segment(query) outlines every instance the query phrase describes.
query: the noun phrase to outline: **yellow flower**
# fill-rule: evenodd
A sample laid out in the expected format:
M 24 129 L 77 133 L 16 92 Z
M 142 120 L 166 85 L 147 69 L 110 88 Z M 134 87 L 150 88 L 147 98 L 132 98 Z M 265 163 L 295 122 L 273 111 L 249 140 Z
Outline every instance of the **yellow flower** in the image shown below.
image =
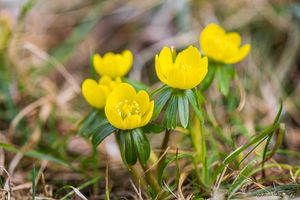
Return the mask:
M 201 57 L 201 55 L 197 48 L 193 47 L 194 46 L 190 46 L 179 53 L 175 59 L 173 59 L 173 52 L 169 47 L 165 47 L 161 50 L 160 54 L 155 56 L 155 66 L 157 75 L 160 80 L 161 81 L 166 84 L 173 88 L 186 89 L 194 88 L 203 80 L 207 73 L 208 69 L 208 61 L 207 57 Z
M 241 43 L 241 35 L 236 32 L 232 32 L 226 33 L 224 29 L 217 25 L 212 23 L 212 24 L 207 25 L 200 35 L 200 46 L 204 54 L 209 57 L 217 61 L 222 62 L 227 64 L 231 64 L 236 63 L 244 59 L 248 54 L 251 48 L 251 44 L 246 44 L 240 47 Z
M 112 93 L 108 96 L 107 101 L 105 108 L 105 113 L 108 120 L 113 126 L 119 129 L 125 130 L 132 129 L 145 126 L 150 120 L 152 116 L 154 107 L 154 101 L 150 101 L 148 93 L 146 91 L 142 90 L 137 93 L 133 87 L 129 84 L 125 83 L 121 83 L 114 89 Z
M 122 54 L 117 54 L 110 52 L 106 53 L 102 58 L 99 54 L 95 54 L 93 57 L 93 64 L 97 73 L 101 76 L 102 76 L 106 75 L 112 77 L 110 78 L 122 77 L 126 75 L 131 68 L 132 66 L 133 60 L 133 56 L 131 52 L 132 51 L 126 50 L 121 53 Z
M 92 79 L 85 79 L 82 85 L 82 93 L 86 101 L 92 106 L 101 109 L 105 107 L 107 97 L 113 89 L 115 87 L 119 84 L 121 83 L 121 81 L 120 77 L 118 77 L 114 80 L 113 80 L 108 76 L 103 76 L 99 81 L 99 83 L 96 81 Z

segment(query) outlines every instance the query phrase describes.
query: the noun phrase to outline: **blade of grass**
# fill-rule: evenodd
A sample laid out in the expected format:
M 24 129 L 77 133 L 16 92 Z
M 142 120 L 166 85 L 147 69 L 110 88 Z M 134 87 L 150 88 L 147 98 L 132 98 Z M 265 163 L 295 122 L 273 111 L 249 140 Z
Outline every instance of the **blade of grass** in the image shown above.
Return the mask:
M 69 199 L 69 197 L 73 195 L 75 192 L 78 196 L 79 192 L 80 194 L 82 193 L 78 190 L 81 190 L 89 186 L 94 184 L 99 181 L 99 179 L 102 177 L 98 176 L 84 183 L 76 188 L 75 188 L 72 186 L 65 186 L 61 188 L 57 191 L 55 196 L 62 190 L 66 188 L 71 188 L 74 190 L 70 192 L 61 198 L 60 199 L 60 200 L 64 200 Z M 85 196 L 84 198 L 86 199 Z
M 251 139 L 250 142 L 242 146 L 241 146 L 232 152 L 224 159 L 223 164 L 226 165 L 233 161 L 237 156 L 251 146 L 260 142 L 265 138 L 266 139 L 268 135 L 269 135 L 275 131 L 279 126 L 279 122 L 278 124 L 282 111 L 282 102 L 280 102 L 280 106 L 274 121 L 272 125 L 263 131 L 257 136 Z
M 32 200 L 35 200 L 36 191 L 35 190 L 35 180 L 36 174 L 35 165 L 33 165 L 32 170 Z
M 31 151 L 25 152 L 24 155 L 30 157 L 42 160 L 47 160 L 57 164 L 64 165 L 62 166 L 68 167 L 72 169 L 74 169 L 74 167 L 66 161 L 59 159 L 47 154 L 42 153 L 38 151 L 33 150 Z M 0 148 L 1 146 L 4 150 L 9 151 L 15 153 L 17 153 L 21 151 L 12 145 L 5 143 L 0 143 Z
M 228 199 L 230 199 L 235 193 L 235 192 L 239 190 L 248 179 L 248 178 L 251 173 L 253 169 L 253 165 L 254 161 L 253 161 L 251 162 L 250 162 L 241 170 L 239 174 L 231 185 L 228 191 L 229 195 L 228 194 Z

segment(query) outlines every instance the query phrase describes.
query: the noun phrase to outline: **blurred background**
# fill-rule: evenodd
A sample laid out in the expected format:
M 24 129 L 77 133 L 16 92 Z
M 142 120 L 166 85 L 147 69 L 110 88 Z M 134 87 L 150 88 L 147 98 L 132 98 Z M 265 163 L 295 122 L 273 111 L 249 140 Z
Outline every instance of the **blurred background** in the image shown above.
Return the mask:
M 258 127 L 272 123 L 281 98 L 284 105 L 284 114 L 283 119 L 286 124 L 286 132 L 283 144 L 284 148 L 296 151 L 300 151 L 300 58 L 299 54 L 300 32 L 300 2 L 295 0 L 235 0 L 231 1 L 215 0 L 154 0 L 150 1 L 130 0 L 63 0 L 0 0 L 0 158 L 1 188 L 7 189 L 11 187 L 15 199 L 30 197 L 31 175 L 34 163 L 38 174 L 37 180 L 42 186 L 38 188 L 38 193 L 51 197 L 63 196 L 69 192 L 57 190 L 69 184 L 80 188 L 84 183 L 84 193 L 99 199 L 103 198 L 105 183 L 105 168 L 109 165 L 109 176 L 111 180 L 112 196 L 131 196 L 134 192 L 127 175 L 118 156 L 118 150 L 113 138 L 109 138 L 97 149 L 93 149 L 89 141 L 76 135 L 77 128 L 76 124 L 89 112 L 90 108 L 84 101 L 81 94 L 81 82 L 90 75 L 90 54 L 95 53 L 103 54 L 108 51 L 120 52 L 125 49 L 130 49 L 134 54 L 134 66 L 128 77 L 136 81 L 140 81 L 155 88 L 159 85 L 154 68 L 154 56 L 164 46 L 172 46 L 181 49 L 191 44 L 199 47 L 199 35 L 204 26 L 212 22 L 218 23 L 228 31 L 238 31 L 242 36 L 242 43 L 251 43 L 252 47 L 251 52 L 245 60 L 235 66 L 239 79 L 232 84 L 232 101 L 225 100 L 218 91 L 215 84 L 204 94 L 208 100 L 206 108 L 212 119 L 218 123 L 223 130 L 242 143 L 254 134 Z M 176 149 L 178 140 L 183 140 L 181 149 L 189 150 L 190 145 L 179 132 L 172 140 L 171 145 Z M 152 145 L 160 144 L 162 138 L 156 135 L 152 137 Z M 6 183 L 8 179 L 4 168 L 10 176 L 11 185 Z M 285 162 L 298 162 L 278 157 Z

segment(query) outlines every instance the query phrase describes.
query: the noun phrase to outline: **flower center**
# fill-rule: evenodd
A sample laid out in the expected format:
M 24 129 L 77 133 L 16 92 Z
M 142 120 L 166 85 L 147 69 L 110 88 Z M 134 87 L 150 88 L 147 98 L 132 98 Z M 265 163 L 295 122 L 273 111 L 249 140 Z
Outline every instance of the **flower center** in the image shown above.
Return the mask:
M 139 115 L 140 113 L 140 107 L 138 103 L 134 100 L 133 101 L 125 100 L 124 101 L 120 101 L 115 107 L 119 115 L 122 119 L 124 119 L 129 116 L 134 115 Z

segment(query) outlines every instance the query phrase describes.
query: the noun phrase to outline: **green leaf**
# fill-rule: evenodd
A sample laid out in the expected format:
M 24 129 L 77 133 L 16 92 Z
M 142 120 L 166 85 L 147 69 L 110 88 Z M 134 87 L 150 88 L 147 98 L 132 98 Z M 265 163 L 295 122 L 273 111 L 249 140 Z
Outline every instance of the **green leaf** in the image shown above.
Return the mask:
M 282 142 L 285 131 L 285 127 L 284 124 L 280 124 L 278 132 L 276 139 L 276 144 L 275 142 L 274 146 L 269 154 L 267 156 L 267 149 L 270 141 L 273 135 L 273 134 L 269 136 L 268 140 L 265 146 L 263 153 L 262 162 L 261 161 L 262 165 L 262 169 L 264 167 L 264 163 L 273 156 L 274 156 L 277 151 L 279 148 Z
M 134 87 L 137 91 L 144 90 L 148 92 L 149 91 L 149 87 L 146 85 L 140 82 L 136 81 L 126 78 L 123 80 L 128 83 Z
M 79 124 L 79 129 L 77 134 L 80 135 L 87 137 L 89 137 L 96 132 L 98 132 L 99 127 L 108 122 L 103 111 L 95 110 L 96 111 L 91 111 Z
M 218 66 L 216 70 L 217 70 L 216 72 L 218 80 L 218 85 L 219 89 L 224 96 L 227 96 L 229 92 L 230 87 L 230 83 L 233 78 L 234 72 L 233 68 L 232 67 L 228 65 L 223 65 L 225 66 Z
M 100 176 L 96 176 L 96 177 L 84 183 L 77 187 L 77 190 L 81 190 L 85 188 L 98 182 L 100 182 L 98 181 L 102 178 Z M 70 199 L 71 196 L 75 193 L 76 193 L 73 189 L 72 191 L 68 193 L 63 197 L 59 199 L 62 200 Z M 67 185 L 59 189 L 55 192 L 56 195 L 55 196 L 61 191 L 66 188 L 70 188 L 71 187 Z
M 97 114 L 97 112 L 95 111 L 91 111 L 91 112 L 87 114 L 88 115 L 84 117 L 80 122 L 78 126 L 79 129 L 77 134 L 80 135 L 85 135 L 84 133 L 87 128 L 88 128 L 88 125 L 89 127 L 96 118 Z
M 164 119 L 163 123 L 165 128 L 171 129 L 175 129 L 177 125 L 177 115 L 178 99 L 177 95 L 173 95 L 170 99 L 167 106 L 166 111 L 164 115 Z
M 268 134 L 269 135 L 272 133 L 280 126 L 279 123 L 278 124 L 282 111 L 282 103 L 281 101 L 280 107 L 277 113 L 272 125 L 263 131 L 257 136 L 256 136 L 250 140 L 250 142 L 242 146 L 241 146 L 231 153 L 224 159 L 223 164 L 227 165 L 228 164 L 232 161 L 242 152 L 251 146 L 255 144 L 256 146 L 254 147 L 258 146 L 257 144 L 261 143 L 264 140 L 268 138 Z M 252 150 L 253 151 L 255 148 L 252 149 Z M 243 160 L 245 159 L 244 157 Z M 249 155 L 248 153 L 247 155 Z
M 152 92 L 151 91 L 150 98 L 152 99 L 158 94 L 159 94 L 163 91 L 169 88 L 170 88 L 170 87 L 166 85 L 162 85 L 162 86 L 158 88 Z
M 205 101 L 205 97 L 202 95 L 201 91 L 198 90 L 194 88 L 194 89 L 191 90 L 194 92 L 194 93 L 196 97 L 198 104 L 199 105 L 200 105 L 204 104 L 206 100 Z
M 23 20 L 30 11 L 34 6 L 36 4 L 37 0 L 28 0 L 21 8 L 21 10 L 19 15 L 18 20 Z
M 283 103 L 281 99 L 278 111 L 275 118 L 273 122 L 273 124 L 279 123 L 280 117 L 282 113 L 283 105 Z
M 116 131 L 116 128 L 111 125 L 112 124 L 106 123 L 103 125 L 102 125 L 98 132 L 92 136 L 92 143 L 94 146 L 98 146 L 106 137 L 110 135 L 115 131 Z
M 149 159 L 151 150 L 149 141 L 148 140 L 144 133 L 143 134 L 142 130 L 137 128 L 138 129 L 134 129 L 132 133 L 132 137 L 134 142 L 135 148 L 139 157 L 141 164 L 145 165 L 148 159 Z
M 186 95 L 196 114 L 198 118 L 202 121 L 203 121 L 203 113 L 199 105 L 197 100 L 197 96 L 195 94 L 192 90 L 186 90 L 185 92 L 185 96 Z
M 172 93 L 172 89 L 168 87 L 165 88 L 161 91 L 159 95 L 155 101 L 155 103 L 152 119 L 154 119 L 155 120 L 159 115 L 161 111 L 167 102 L 170 98 Z
M 36 190 L 35 189 L 35 185 L 36 171 L 35 165 L 33 165 L 32 170 L 32 200 L 35 200 Z
M 253 165 L 255 161 L 251 161 L 253 162 L 250 162 L 244 167 L 236 178 L 233 182 L 229 188 L 228 194 L 229 193 L 228 199 L 230 199 L 235 192 L 239 190 L 242 186 L 248 179 L 249 175 L 250 176 L 253 169 Z
M 135 148 L 134 141 L 132 135 L 133 133 L 130 131 L 126 131 L 128 132 L 123 132 L 120 134 L 125 134 L 125 154 L 126 162 L 130 165 L 134 165 L 137 161 L 137 153 Z
M 184 95 L 178 95 L 178 109 L 180 122 L 183 127 L 186 128 L 188 124 L 189 120 L 189 105 L 188 98 Z
M 275 131 L 279 126 L 280 125 L 276 124 L 269 127 L 266 129 L 261 133 L 257 136 L 253 138 L 252 138 L 250 142 L 242 146 L 241 146 L 231 153 L 224 159 L 223 163 L 226 165 L 230 163 L 233 160 L 242 152 L 251 146 L 259 142 L 263 139 L 266 139 L 266 136 Z
M 190 154 L 178 154 L 174 156 L 168 158 L 162 162 L 158 169 L 158 181 L 161 187 L 162 185 L 163 187 L 163 178 L 164 172 L 167 166 L 171 163 L 176 160 L 178 160 L 182 158 L 190 158 L 194 157 Z
M 99 133 L 104 125 L 109 123 L 106 119 L 105 120 L 101 120 L 101 121 L 96 120 L 94 124 L 93 124 L 89 127 L 87 127 L 84 131 L 82 135 L 88 137 L 90 137 L 94 135 Z
M 164 131 L 165 130 L 164 127 L 161 126 L 157 124 L 153 123 L 148 123 L 146 126 L 142 127 L 144 133 L 160 133 Z
M 210 66 L 208 69 L 208 72 L 206 76 L 202 82 L 201 82 L 200 86 L 200 90 L 203 92 L 207 90 L 211 85 L 213 82 L 215 74 L 216 68 L 216 66 L 212 65 L 214 66 Z
M 127 169 L 129 170 L 129 168 L 128 164 L 126 160 L 125 151 L 125 137 L 127 132 L 125 131 L 121 131 L 117 133 L 116 132 L 116 137 L 118 142 L 121 156 L 123 162 Z

